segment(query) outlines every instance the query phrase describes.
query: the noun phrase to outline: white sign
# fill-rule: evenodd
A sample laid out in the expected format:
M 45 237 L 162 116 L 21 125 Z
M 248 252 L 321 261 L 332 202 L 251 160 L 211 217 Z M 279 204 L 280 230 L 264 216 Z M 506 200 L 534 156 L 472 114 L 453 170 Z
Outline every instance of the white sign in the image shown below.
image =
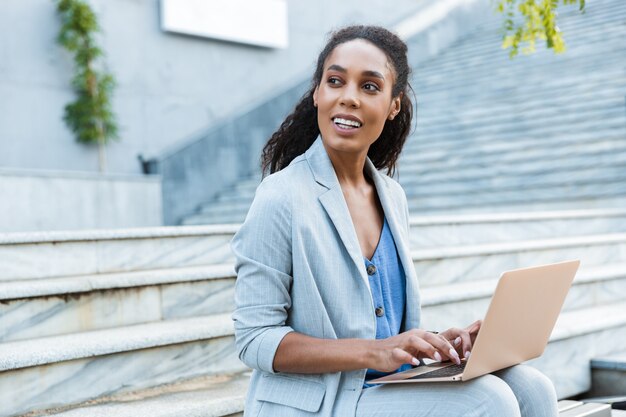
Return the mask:
M 161 0 L 161 22 L 163 30 L 167 31 L 242 43 L 277 48 L 286 48 L 288 44 L 288 21 L 286 0 Z

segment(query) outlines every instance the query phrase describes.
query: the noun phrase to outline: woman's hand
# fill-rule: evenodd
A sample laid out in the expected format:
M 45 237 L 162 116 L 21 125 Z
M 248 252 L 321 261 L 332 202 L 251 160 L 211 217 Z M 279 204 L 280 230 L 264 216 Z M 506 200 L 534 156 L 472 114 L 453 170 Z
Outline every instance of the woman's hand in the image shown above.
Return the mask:
M 460 364 L 460 359 L 458 353 L 448 340 L 440 334 L 436 334 L 420 329 L 413 329 L 401 334 L 384 339 L 372 341 L 374 346 L 373 352 L 372 363 L 367 366 L 369 368 L 384 372 L 391 372 L 406 364 L 420 365 L 418 359 L 427 357 L 436 361 L 440 361 L 449 359 L 455 363 Z
M 478 320 L 463 329 L 456 328 L 452 328 L 440 333 L 440 334 L 454 346 L 459 355 L 463 355 L 464 358 L 468 359 L 470 355 L 473 344 L 482 324 L 482 320 Z

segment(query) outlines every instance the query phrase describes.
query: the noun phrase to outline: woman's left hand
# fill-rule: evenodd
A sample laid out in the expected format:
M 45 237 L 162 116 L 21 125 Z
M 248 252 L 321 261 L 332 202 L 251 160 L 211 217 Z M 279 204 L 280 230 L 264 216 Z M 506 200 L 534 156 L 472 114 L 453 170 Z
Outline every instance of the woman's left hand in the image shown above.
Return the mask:
M 468 359 L 470 355 L 473 344 L 482 324 L 482 320 L 478 320 L 463 329 L 457 328 L 450 328 L 440 333 L 440 335 L 444 337 L 452 344 L 459 354 L 459 355 Z

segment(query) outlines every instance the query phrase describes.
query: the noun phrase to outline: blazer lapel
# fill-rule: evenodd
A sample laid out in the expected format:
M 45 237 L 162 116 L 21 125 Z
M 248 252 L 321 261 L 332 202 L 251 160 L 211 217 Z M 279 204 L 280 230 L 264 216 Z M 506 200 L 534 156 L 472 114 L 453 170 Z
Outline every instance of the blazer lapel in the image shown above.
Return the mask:
M 321 136 L 318 137 L 305 153 L 306 158 L 310 166 L 316 181 L 327 188 L 318 198 L 330 218 L 340 237 L 342 242 L 356 267 L 359 272 L 361 279 L 370 290 L 369 281 L 365 269 L 364 261 L 356 233 L 343 192 L 339 183 L 331 161 L 323 145 Z

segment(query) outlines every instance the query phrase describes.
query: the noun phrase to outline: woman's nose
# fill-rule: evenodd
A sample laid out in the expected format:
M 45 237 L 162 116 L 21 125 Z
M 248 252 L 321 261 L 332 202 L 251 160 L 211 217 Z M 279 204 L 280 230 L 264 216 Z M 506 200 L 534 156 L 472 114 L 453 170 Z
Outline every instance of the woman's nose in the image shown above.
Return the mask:
M 355 91 L 355 88 L 347 85 L 343 89 L 342 94 L 340 98 L 340 104 L 354 108 L 360 108 L 360 101 L 358 97 L 357 91 Z

